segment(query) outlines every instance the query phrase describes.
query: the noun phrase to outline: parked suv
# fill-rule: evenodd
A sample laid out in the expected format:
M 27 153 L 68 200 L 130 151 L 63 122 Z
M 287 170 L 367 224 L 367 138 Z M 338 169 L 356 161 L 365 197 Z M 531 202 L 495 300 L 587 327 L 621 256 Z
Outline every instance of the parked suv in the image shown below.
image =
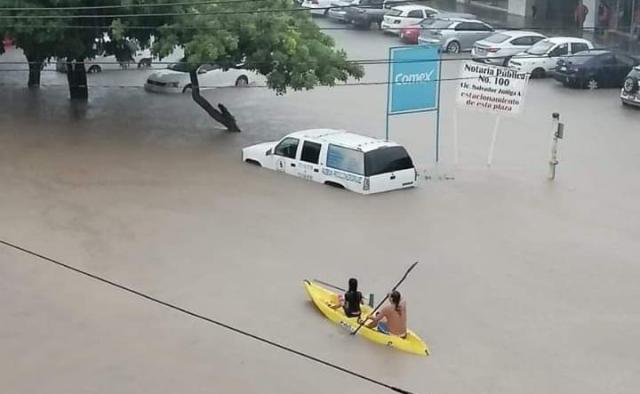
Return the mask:
M 640 66 L 635 66 L 629 73 L 624 81 L 624 85 L 621 91 L 620 97 L 623 104 L 628 105 L 640 106 Z
M 412 160 L 404 147 L 395 143 L 347 132 L 343 130 L 321 129 L 297 131 L 286 136 L 279 141 L 263 143 L 247 147 L 242 150 L 242 158 L 245 162 L 328 185 L 342 188 L 364 194 L 368 194 L 414 187 L 418 177 Z
M 442 50 L 451 53 L 458 53 L 462 51 L 468 51 L 472 49 L 474 43 L 490 36 L 494 33 L 494 29 L 489 25 L 479 20 L 456 18 L 448 18 L 444 19 L 436 17 L 434 22 L 430 23 L 428 28 L 422 30 L 418 40 L 420 44 L 435 45 L 439 46 Z
M 383 31 L 399 35 L 402 28 L 420 23 L 423 20 L 435 16 L 438 12 L 436 9 L 421 5 L 404 5 L 391 8 L 385 13 L 381 27 Z

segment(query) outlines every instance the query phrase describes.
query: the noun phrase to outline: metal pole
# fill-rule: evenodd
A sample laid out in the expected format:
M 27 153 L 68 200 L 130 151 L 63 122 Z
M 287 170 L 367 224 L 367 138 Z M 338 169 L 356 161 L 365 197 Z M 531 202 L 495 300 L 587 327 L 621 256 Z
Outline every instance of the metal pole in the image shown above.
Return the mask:
M 458 136 L 458 121 L 457 117 L 458 117 L 457 107 L 458 106 L 454 107 L 453 129 L 453 136 L 454 158 L 454 166 L 457 167 L 458 165 L 459 157 Z
M 441 58 L 439 55 L 438 66 L 438 81 L 437 108 L 436 131 L 436 151 L 435 160 L 437 164 L 439 161 L 439 154 L 440 132 L 440 101 L 441 79 L 441 71 L 442 63 Z
M 554 180 L 556 175 L 556 167 L 559 163 L 557 159 L 558 146 L 558 142 L 559 138 L 558 131 L 560 116 L 557 112 L 552 114 L 552 119 L 553 139 L 551 151 L 551 157 L 549 163 L 549 180 Z
M 389 61 L 388 68 L 388 72 L 387 95 L 387 99 L 385 112 L 386 114 L 385 136 L 385 140 L 388 141 L 389 139 L 389 120 L 390 98 L 392 86 L 391 85 L 391 79 L 393 63 L 392 60 L 393 59 L 392 52 L 393 48 L 389 48 L 389 52 L 388 57 Z
M 493 159 L 498 130 L 499 129 L 501 117 L 498 115 L 496 118 L 490 146 L 489 151 L 487 163 L 488 167 L 491 167 Z
M 630 36 L 629 43 L 631 44 L 633 40 L 634 30 L 636 21 L 635 20 L 635 15 L 636 0 L 632 0 L 631 6 L 630 25 Z

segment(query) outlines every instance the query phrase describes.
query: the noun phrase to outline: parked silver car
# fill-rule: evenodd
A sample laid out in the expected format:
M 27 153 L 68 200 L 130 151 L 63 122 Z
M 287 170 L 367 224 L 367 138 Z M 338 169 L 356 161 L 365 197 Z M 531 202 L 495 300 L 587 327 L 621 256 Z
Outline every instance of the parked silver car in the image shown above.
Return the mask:
M 474 60 L 492 64 L 507 66 L 510 59 L 515 55 L 525 51 L 538 42 L 548 37 L 536 32 L 528 31 L 515 30 L 513 31 L 503 31 L 492 35 L 482 40 L 477 41 L 473 46 L 472 51 L 472 57 Z
M 420 44 L 433 45 L 437 45 L 444 51 L 451 53 L 457 53 L 471 50 L 475 42 L 488 37 L 494 34 L 494 29 L 486 23 L 479 20 L 460 18 L 441 18 L 437 17 L 426 26 L 423 26 L 418 40 Z

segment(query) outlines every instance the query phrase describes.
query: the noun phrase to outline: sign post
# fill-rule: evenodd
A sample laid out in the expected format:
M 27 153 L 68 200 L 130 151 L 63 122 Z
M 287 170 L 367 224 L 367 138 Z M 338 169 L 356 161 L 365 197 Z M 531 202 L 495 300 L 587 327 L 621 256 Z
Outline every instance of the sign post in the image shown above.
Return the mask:
M 472 62 L 463 63 L 457 99 L 458 106 L 474 110 L 493 113 L 497 115 L 488 154 L 487 166 L 491 166 L 493 159 L 498 130 L 502 116 L 517 116 L 522 110 L 529 78 L 529 74 L 499 66 L 490 65 Z
M 389 49 L 389 79 L 387 97 L 386 126 L 385 138 L 389 140 L 389 116 L 423 112 L 436 111 L 436 163 L 439 158 L 439 107 L 440 85 L 440 56 L 437 46 L 411 46 L 393 47 Z

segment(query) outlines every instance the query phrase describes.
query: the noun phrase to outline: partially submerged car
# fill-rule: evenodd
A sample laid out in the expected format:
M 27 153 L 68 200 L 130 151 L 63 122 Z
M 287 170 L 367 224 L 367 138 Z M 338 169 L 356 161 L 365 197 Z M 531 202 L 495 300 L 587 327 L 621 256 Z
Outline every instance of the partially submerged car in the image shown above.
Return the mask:
M 372 138 L 340 130 L 326 129 L 314 129 L 294 132 L 277 141 L 259 144 L 247 147 L 242 150 L 242 160 L 248 163 L 300 177 L 309 180 L 365 194 L 369 194 L 414 187 L 417 181 L 418 175 L 411 158 L 404 147 L 396 143 Z

